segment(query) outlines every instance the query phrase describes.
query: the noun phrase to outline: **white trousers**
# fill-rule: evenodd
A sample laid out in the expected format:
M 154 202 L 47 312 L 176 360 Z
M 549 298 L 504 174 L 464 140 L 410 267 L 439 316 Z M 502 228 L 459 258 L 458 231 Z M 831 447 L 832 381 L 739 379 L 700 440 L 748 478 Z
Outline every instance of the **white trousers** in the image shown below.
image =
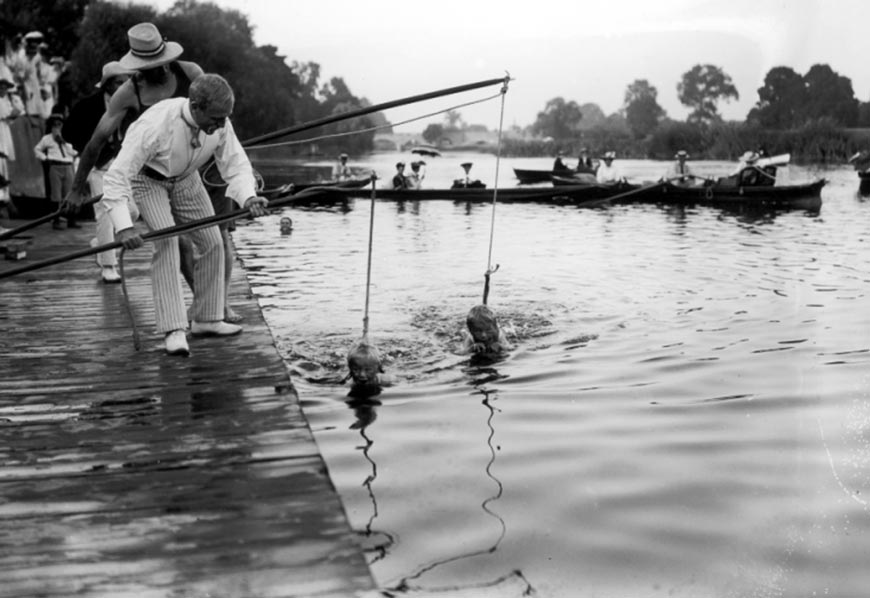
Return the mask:
M 96 224 L 96 237 L 98 245 L 105 245 L 115 241 L 113 223 L 101 201 L 93 205 Z M 87 178 L 91 196 L 101 195 L 103 191 L 103 178 L 112 162 L 108 162 L 102 169 L 93 168 Z M 96 259 L 98 264 L 105 267 L 117 265 L 116 250 L 109 250 L 98 254 Z M 128 206 L 133 223 L 139 218 L 139 210 L 134 200 L 129 200 Z
M 149 229 L 154 231 L 213 216 L 213 207 L 197 171 L 183 179 L 176 181 L 159 181 L 143 175 L 137 175 L 131 178 L 133 194 L 143 219 Z M 212 226 L 187 233 L 197 250 L 194 272 L 194 299 L 191 313 L 194 320 L 199 322 L 220 321 L 224 316 L 224 248 L 218 226 Z M 179 268 L 180 260 L 177 236 L 153 241 L 154 251 L 152 262 L 152 283 L 157 331 L 163 333 L 188 327 Z

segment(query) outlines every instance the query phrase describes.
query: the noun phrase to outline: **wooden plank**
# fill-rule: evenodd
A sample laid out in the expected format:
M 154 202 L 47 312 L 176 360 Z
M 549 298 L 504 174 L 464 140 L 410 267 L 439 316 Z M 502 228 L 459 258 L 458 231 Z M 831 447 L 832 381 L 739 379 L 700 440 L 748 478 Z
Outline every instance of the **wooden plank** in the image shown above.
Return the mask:
M 0 596 L 20 598 L 86 596 L 234 597 L 241 596 L 360 596 L 375 584 L 304 417 L 294 388 L 240 266 L 234 269 L 230 303 L 245 317 L 243 334 L 229 338 L 190 338 L 190 358 L 168 357 L 154 328 L 149 272 L 150 250 L 138 250 L 125 256 L 129 292 L 143 344 L 136 352 L 120 285 L 103 285 L 93 259 L 87 258 L 0 280 L 0 507 Z M 87 247 L 93 225 L 86 222 L 84 229 L 56 231 L 46 227 L 33 231 L 25 262 L 0 262 L 0 271 Z

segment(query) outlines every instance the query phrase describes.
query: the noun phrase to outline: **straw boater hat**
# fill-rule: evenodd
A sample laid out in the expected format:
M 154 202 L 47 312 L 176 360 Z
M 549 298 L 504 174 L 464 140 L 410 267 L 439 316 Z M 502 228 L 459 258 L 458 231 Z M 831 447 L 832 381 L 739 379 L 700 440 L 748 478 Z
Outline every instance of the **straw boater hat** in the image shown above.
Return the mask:
M 603 157 L 604 160 L 611 160 L 615 159 L 615 152 L 613 151 L 606 151 Z
M 122 67 L 132 70 L 143 70 L 157 67 L 175 61 L 183 52 L 182 46 L 175 42 L 167 41 L 163 38 L 155 25 L 146 22 L 135 25 L 128 30 L 128 40 L 130 49 L 119 61 Z
M 680 158 L 688 159 L 689 157 L 688 153 L 684 150 L 680 150 L 675 154 L 675 158 L 679 159 Z
M 44 37 L 42 33 L 38 31 L 31 31 L 24 35 L 23 39 L 28 42 L 36 42 L 40 41 L 44 39 Z
M 97 88 L 101 88 L 112 78 L 125 75 L 131 75 L 134 71 L 124 68 L 119 61 L 111 61 L 102 66 L 102 73 L 100 81 L 94 86 Z

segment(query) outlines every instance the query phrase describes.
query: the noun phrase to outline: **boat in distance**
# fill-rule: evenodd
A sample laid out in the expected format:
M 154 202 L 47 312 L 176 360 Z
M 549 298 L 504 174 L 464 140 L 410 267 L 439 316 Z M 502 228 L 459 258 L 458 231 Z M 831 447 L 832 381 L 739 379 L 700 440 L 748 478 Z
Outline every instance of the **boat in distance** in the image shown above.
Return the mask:
M 551 169 L 527 169 L 513 168 L 514 172 L 519 184 L 531 184 L 551 181 L 551 177 L 557 176 L 562 177 L 570 177 L 575 174 L 595 174 L 595 168 L 583 168 L 578 170 L 574 169 L 556 171 Z
M 651 185 L 648 190 L 634 195 L 630 200 L 670 204 L 727 205 L 736 205 L 761 208 L 817 210 L 822 205 L 821 190 L 828 181 L 822 178 L 814 181 L 800 184 L 776 185 L 742 186 L 721 185 L 716 183 L 696 186 L 680 186 L 667 182 Z

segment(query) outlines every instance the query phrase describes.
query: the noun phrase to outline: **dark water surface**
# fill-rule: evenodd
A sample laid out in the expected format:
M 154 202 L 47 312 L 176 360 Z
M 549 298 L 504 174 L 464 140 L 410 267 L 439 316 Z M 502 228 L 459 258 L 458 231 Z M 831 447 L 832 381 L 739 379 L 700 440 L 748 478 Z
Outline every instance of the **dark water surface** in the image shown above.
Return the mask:
M 497 363 L 474 363 L 458 351 L 466 312 L 481 300 L 492 216 L 490 205 L 376 202 L 369 332 L 396 383 L 371 402 L 348 401 L 344 360 L 351 343 L 362 335 L 370 202 L 284 210 L 295 222 L 292 236 L 279 235 L 278 214 L 239 228 L 235 240 L 271 328 L 296 381 L 304 409 L 379 584 L 416 594 L 569 597 L 582 596 L 627 597 L 862 596 L 870 589 L 870 304 L 870 202 L 856 196 L 858 177 L 848 169 L 818 172 L 791 166 L 792 179 L 829 178 L 820 213 L 739 214 L 711 208 L 668 208 L 638 205 L 592 210 L 534 204 L 500 205 L 496 209 L 490 306 L 496 312 L 514 348 Z M 470 156 L 451 155 L 428 160 L 429 186 L 438 187 L 461 174 L 458 164 Z M 631 179 L 656 178 L 663 164 L 630 161 L 623 166 Z M 551 160 L 502 161 L 501 184 L 513 187 L 512 167 L 547 167 Z M 492 186 L 495 159 L 474 154 L 474 173 Z M 373 156 L 369 164 L 383 177 L 392 176 L 397 154 Z M 701 164 L 711 173 L 724 174 L 727 164 Z

